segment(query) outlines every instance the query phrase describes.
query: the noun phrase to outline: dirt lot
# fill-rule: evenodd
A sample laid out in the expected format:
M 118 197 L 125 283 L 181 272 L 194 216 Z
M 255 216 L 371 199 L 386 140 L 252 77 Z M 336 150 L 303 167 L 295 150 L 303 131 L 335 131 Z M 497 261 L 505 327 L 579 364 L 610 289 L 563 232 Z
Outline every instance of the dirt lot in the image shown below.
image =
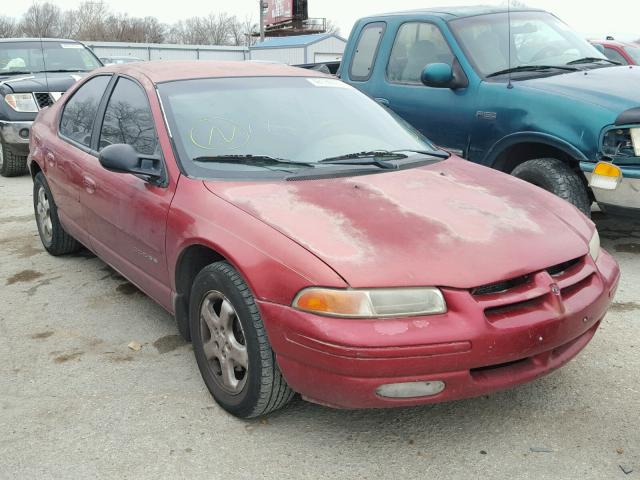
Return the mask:
M 409 409 L 366 411 L 338 411 L 296 400 L 291 406 L 264 420 L 236 421 L 217 407 L 203 385 L 190 347 L 179 338 L 172 317 L 89 252 L 56 259 L 43 252 L 33 218 L 30 178 L 0 179 L 0 358 L 0 479 L 53 478 L 264 478 L 293 479 L 314 478 L 367 479 L 431 478 L 640 479 L 640 225 L 596 217 L 605 247 L 617 257 L 624 275 L 615 303 L 596 337 L 581 355 L 561 370 L 531 384 L 483 398 Z M 141 350 L 133 351 L 126 346 L 133 340 L 142 344 Z

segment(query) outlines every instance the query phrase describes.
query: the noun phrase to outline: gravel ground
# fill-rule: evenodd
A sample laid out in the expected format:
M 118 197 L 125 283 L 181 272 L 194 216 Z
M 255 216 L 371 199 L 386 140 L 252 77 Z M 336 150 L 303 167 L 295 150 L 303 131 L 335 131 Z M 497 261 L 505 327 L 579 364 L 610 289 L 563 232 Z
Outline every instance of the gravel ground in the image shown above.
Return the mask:
M 309 478 L 370 479 L 427 478 L 640 479 L 640 318 L 640 225 L 596 216 L 604 245 L 620 262 L 623 274 L 617 298 L 597 335 L 583 353 L 561 370 L 528 385 L 486 397 L 431 406 L 390 410 L 337 411 L 299 400 L 265 420 L 239 421 L 217 407 L 201 380 L 191 348 L 179 338 L 172 317 L 89 252 L 62 258 L 50 257 L 41 246 L 33 219 L 30 178 L 0 178 L 0 306 L 0 479 L 123 478 L 254 478 L 303 479 Z M 141 350 L 133 351 L 126 346 L 133 340 L 142 344 Z

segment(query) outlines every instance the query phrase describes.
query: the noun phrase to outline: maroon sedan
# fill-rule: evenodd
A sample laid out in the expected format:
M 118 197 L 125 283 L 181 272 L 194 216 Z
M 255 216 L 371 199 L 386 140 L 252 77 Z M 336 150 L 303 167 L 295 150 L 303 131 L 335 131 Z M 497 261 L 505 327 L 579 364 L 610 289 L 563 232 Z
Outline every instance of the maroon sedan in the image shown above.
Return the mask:
M 622 42 L 611 40 L 600 41 L 596 40 L 590 42 L 595 45 L 599 45 L 603 48 L 605 56 L 609 59 L 615 61 L 623 65 L 640 65 L 640 45 L 632 43 Z
M 39 116 L 32 129 L 30 167 L 34 180 L 34 203 L 38 228 L 44 247 L 55 256 L 86 246 L 174 315 L 181 333 L 193 341 L 195 355 L 206 385 L 222 407 L 241 418 L 262 415 L 286 404 L 297 391 L 310 401 L 345 408 L 403 406 L 471 397 L 527 382 L 560 367 L 580 352 L 594 335 L 615 293 L 620 273 L 616 262 L 601 248 L 594 224 L 570 204 L 536 187 L 499 172 L 473 164 L 439 150 L 396 116 L 357 90 L 321 73 L 277 65 L 246 63 L 152 62 L 99 68 Z

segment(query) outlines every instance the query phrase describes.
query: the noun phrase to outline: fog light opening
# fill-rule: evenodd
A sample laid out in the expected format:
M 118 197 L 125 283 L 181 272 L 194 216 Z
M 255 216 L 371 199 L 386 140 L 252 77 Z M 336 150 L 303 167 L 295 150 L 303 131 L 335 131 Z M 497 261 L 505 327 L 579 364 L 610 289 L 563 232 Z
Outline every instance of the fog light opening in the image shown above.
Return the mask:
M 419 381 L 417 382 L 408 382 L 385 384 L 379 386 L 376 390 L 376 394 L 379 396 L 389 398 L 410 398 L 430 396 L 436 395 L 444 390 L 445 386 L 444 382 L 440 381 Z
M 19 136 L 24 139 L 28 139 L 29 137 L 29 129 L 25 128 L 19 130 Z

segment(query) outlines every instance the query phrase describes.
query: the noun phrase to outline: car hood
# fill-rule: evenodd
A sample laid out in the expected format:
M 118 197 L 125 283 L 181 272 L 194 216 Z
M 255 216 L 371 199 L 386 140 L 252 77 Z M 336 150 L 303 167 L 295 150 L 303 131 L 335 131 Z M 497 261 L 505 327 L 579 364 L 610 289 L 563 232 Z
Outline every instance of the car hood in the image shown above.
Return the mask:
M 562 74 L 527 80 L 520 82 L 525 87 L 547 92 L 600 106 L 613 112 L 617 115 L 625 110 L 636 107 L 640 107 L 640 90 L 629 86 L 640 84 L 640 67 L 616 66 Z
M 0 74 L 0 83 L 7 86 L 15 93 L 48 92 L 64 92 L 77 81 L 85 77 L 89 72 L 65 72 L 63 73 L 47 73 L 46 76 L 42 73 L 10 75 L 10 76 Z
M 286 235 L 329 265 L 352 287 L 381 287 L 429 285 L 470 288 L 530 273 L 586 254 L 594 225 L 574 207 L 546 192 L 505 174 L 455 158 L 425 167 L 345 178 L 291 181 L 241 183 L 208 180 L 205 185 L 210 191 Z

